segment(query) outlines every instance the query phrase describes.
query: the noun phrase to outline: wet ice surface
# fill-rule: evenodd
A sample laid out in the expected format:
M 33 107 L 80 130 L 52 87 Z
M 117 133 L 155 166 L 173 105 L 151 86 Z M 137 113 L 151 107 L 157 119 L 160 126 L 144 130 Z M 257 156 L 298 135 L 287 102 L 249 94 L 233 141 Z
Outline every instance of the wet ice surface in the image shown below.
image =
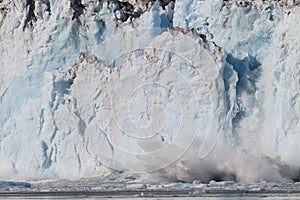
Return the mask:
M 132 199 L 180 199 L 184 197 L 186 199 L 238 199 L 300 199 L 300 182 L 292 183 L 280 183 L 264 182 L 249 184 L 243 184 L 230 181 L 223 181 L 221 182 L 211 181 L 207 184 L 202 183 L 199 181 L 195 181 L 192 183 L 142 183 L 134 181 L 124 182 L 117 182 L 111 181 L 99 182 L 99 180 L 93 179 L 85 179 L 78 181 L 42 181 L 29 183 L 19 182 L 6 182 L 6 187 L 0 187 L 0 199 L 6 199 L 10 198 L 17 199 L 22 199 L 26 198 L 33 199 L 47 199 L 51 198 L 58 199 L 71 199 L 78 198 L 95 199 L 100 197 L 102 198 L 117 199 L 121 198 Z M 4 182 L 0 182 L 0 186 L 5 185 Z

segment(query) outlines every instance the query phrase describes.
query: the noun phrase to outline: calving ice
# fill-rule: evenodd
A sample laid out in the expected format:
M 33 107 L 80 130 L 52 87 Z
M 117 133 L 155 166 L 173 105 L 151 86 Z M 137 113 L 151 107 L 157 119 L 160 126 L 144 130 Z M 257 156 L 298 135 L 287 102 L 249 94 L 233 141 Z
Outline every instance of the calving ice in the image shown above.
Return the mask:
M 299 71 L 300 63 L 300 14 L 299 1 L 270 1 L 255 0 L 249 1 L 197 0 L 124 1 L 72 0 L 68 1 L 40 0 L 1 0 L 0 6 L 0 179 L 16 181 L 67 179 L 72 180 L 95 177 L 100 180 L 131 177 L 143 181 L 182 181 L 191 182 L 196 179 L 208 183 L 211 179 L 243 182 L 270 181 L 285 182 L 299 180 L 300 174 L 300 75 Z

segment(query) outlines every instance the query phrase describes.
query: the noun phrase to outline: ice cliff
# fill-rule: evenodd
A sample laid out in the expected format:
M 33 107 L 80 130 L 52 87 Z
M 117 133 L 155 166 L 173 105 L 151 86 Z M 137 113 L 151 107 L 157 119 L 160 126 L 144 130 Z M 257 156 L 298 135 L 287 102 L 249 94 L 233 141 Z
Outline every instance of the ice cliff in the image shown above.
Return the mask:
M 244 182 L 265 181 L 283 181 L 300 180 L 300 170 L 300 2 L 296 0 L 269 1 L 259 0 L 246 1 L 222 0 L 162 0 L 158 1 L 144 0 L 113 1 L 89 0 L 0 0 L 0 180 L 76 179 L 94 177 L 104 180 L 108 178 L 135 179 L 150 181 L 234 180 Z

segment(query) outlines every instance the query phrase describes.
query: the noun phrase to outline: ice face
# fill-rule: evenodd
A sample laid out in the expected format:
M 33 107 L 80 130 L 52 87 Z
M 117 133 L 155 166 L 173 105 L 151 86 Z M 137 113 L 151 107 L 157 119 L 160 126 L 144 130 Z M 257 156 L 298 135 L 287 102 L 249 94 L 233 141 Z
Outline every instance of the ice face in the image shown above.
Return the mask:
M 299 44 L 299 6 L 295 5 L 285 5 L 283 1 L 275 2 L 245 1 L 241 4 L 234 1 L 175 1 L 148 2 L 50 1 L 4 1 L 0 3 L 1 8 L 0 29 L 0 135 L 0 178 L 9 180 L 76 179 L 90 177 L 98 177 L 103 180 L 108 176 L 130 176 L 150 181 L 192 181 L 196 179 L 206 182 L 212 179 L 234 180 L 248 182 L 263 180 L 272 181 L 288 181 L 299 177 L 300 161 L 298 157 L 299 147 L 299 69 L 300 65 Z

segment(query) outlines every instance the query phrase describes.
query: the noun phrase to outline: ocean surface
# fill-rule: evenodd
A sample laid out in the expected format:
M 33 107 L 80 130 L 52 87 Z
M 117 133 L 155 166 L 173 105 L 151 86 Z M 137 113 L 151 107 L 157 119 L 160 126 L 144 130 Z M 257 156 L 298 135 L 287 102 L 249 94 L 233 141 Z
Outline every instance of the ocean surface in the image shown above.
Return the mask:
M 78 181 L 51 181 L 26 183 L 24 182 L 0 182 L 0 199 L 100 199 L 143 199 L 156 200 L 161 199 L 165 200 L 176 199 L 190 199 L 194 200 L 211 199 L 223 200 L 254 199 L 273 199 L 277 200 L 290 199 L 300 199 L 300 186 L 299 182 L 295 183 L 286 183 L 264 182 L 249 184 L 238 183 L 231 181 L 223 181 L 219 182 L 215 181 L 211 181 L 208 183 L 202 183 L 199 181 L 195 181 L 192 183 L 187 183 L 177 182 L 171 183 L 161 182 L 157 183 L 125 182 L 113 182 L 108 181 L 104 182 L 100 182 L 95 179 L 85 179 Z
M 300 194 L 263 194 L 265 193 L 257 194 L 214 194 L 192 197 L 194 196 L 180 196 L 176 197 L 172 196 L 166 196 L 150 197 L 146 197 L 126 195 L 116 196 L 112 192 L 112 194 L 105 197 L 101 195 L 97 194 L 86 194 L 83 192 L 82 194 L 74 193 L 75 194 L 70 193 L 66 194 L 57 194 L 53 193 L 44 195 L 32 193 L 31 195 L 27 195 L 13 194 L 0 196 L 0 199 L 101 199 L 126 199 L 130 200 L 133 199 L 138 200 L 142 199 L 155 200 L 163 199 L 164 200 L 177 200 L 181 199 L 202 200 L 202 199 L 209 200 L 244 200 L 248 199 L 252 200 L 256 199 L 273 200 L 283 200 L 287 199 L 292 200 L 300 200 Z

